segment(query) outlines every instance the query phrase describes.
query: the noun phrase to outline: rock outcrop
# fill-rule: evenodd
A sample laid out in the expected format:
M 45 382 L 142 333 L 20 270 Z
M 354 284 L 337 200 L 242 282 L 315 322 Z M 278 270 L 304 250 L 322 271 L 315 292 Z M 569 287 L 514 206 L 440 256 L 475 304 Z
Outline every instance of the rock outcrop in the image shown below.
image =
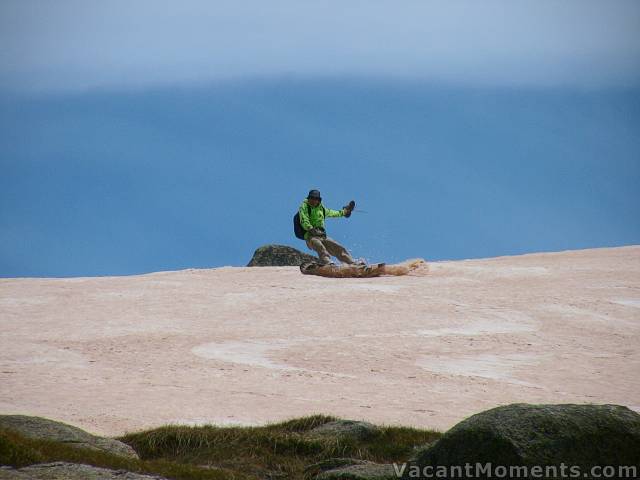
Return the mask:
M 299 266 L 305 262 L 318 261 L 317 257 L 304 253 L 292 247 L 284 245 L 269 244 L 260 247 L 255 251 L 251 260 L 248 264 L 247 267 L 262 266 Z
M 380 464 L 359 459 L 349 458 L 330 458 L 314 464 L 310 465 L 305 468 L 305 478 L 313 478 L 316 480 L 333 480 L 346 479 L 369 480 L 388 480 L 397 478 L 392 464 Z
M 571 404 L 549 405 L 513 404 L 496 408 L 471 416 L 454 426 L 429 448 L 421 451 L 414 457 L 405 471 L 403 478 L 414 478 L 418 467 L 422 473 L 425 466 L 463 466 L 467 464 L 491 464 L 495 466 L 559 466 L 563 464 L 587 469 L 593 466 L 640 466 L 640 414 L 622 406 L 614 405 L 577 405 Z
M 387 464 L 379 464 L 371 462 L 363 462 L 355 464 L 337 468 L 325 471 L 315 477 L 316 480 L 390 480 L 397 479 L 393 465 Z
M 61 442 L 77 447 L 104 451 L 108 453 L 129 458 L 138 458 L 137 454 L 129 445 L 114 439 L 93 435 L 79 428 L 59 422 L 40 417 L 19 415 L 0 415 L 0 428 L 15 431 L 26 437 Z
M 63 462 L 51 462 L 53 463 L 37 464 L 17 469 L 9 467 L 0 467 L 0 480 L 49 480 L 54 479 L 77 480 L 167 480 L 163 477 L 139 474 L 122 470 L 116 470 L 101 468 L 83 464 L 78 464 Z
M 323 424 L 308 431 L 305 436 L 312 438 L 337 438 L 342 439 L 349 438 L 355 440 L 365 440 L 374 436 L 379 432 L 379 428 L 369 422 L 350 420 L 337 420 Z

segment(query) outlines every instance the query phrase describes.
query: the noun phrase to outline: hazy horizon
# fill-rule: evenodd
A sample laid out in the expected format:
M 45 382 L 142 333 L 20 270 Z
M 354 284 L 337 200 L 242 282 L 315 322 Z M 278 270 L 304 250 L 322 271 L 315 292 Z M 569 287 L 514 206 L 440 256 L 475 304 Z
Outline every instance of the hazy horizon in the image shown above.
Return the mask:
M 219 81 L 233 81 L 286 75 L 301 76 L 374 76 L 474 86 L 528 87 L 532 86 L 607 87 L 640 85 L 640 3 L 632 0 L 606 2 L 599 0 L 543 0 L 516 2 L 499 0 L 407 1 L 400 4 L 387 0 L 340 2 L 333 0 L 314 3 L 282 0 L 266 3 L 255 0 L 210 2 L 203 0 L 180 2 L 150 0 L 95 2 L 64 0 L 55 3 L 23 0 L 5 0 L 0 6 L 0 88 L 15 91 L 85 91 L 93 89 L 138 89 L 179 86 L 191 87 Z

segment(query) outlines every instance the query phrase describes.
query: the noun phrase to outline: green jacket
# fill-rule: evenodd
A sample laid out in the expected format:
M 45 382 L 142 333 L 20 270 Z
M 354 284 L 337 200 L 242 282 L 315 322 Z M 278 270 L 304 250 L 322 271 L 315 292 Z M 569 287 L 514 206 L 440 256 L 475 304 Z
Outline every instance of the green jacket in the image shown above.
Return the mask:
M 334 210 L 324 207 L 321 203 L 315 207 L 310 206 L 307 199 L 304 199 L 299 209 L 300 222 L 304 230 L 306 231 L 305 235 L 305 240 L 309 238 L 309 230 L 312 228 L 324 228 L 324 222 L 326 216 L 328 218 L 333 217 L 340 217 L 344 216 L 344 210 Z M 309 207 L 310 209 L 310 216 L 309 213 Z

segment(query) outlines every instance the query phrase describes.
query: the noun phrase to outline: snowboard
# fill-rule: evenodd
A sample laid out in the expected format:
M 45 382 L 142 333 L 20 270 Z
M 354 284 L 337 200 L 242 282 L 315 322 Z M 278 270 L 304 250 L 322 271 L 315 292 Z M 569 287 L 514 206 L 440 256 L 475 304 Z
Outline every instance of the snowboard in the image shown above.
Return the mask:
M 385 263 L 379 263 L 360 265 L 351 265 L 347 264 L 335 265 L 334 264 L 324 265 L 314 262 L 306 262 L 300 265 L 300 270 L 302 274 L 313 275 L 336 278 L 367 278 L 376 277 L 384 274 Z

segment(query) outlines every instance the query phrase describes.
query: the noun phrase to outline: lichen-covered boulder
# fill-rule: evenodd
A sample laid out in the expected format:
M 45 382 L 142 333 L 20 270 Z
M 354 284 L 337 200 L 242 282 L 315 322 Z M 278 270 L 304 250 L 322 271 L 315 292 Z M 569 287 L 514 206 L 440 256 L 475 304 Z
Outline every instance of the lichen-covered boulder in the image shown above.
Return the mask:
M 165 478 L 153 475 L 147 475 L 139 474 L 122 470 L 116 470 L 101 468 L 83 464 L 78 464 L 63 462 L 51 462 L 53 463 L 37 464 L 17 469 L 9 467 L 0 467 L 0 480 L 50 480 L 54 479 L 75 480 L 166 480 Z
M 304 253 L 292 247 L 283 245 L 270 244 L 259 247 L 254 253 L 253 257 L 247 266 L 251 267 L 258 266 L 299 266 L 305 262 L 318 261 L 317 257 Z
M 404 469 L 403 478 L 423 478 L 415 473 L 425 472 L 425 466 L 459 466 L 490 463 L 494 466 L 573 466 L 580 467 L 584 473 L 593 466 L 638 466 L 640 471 L 640 415 L 624 406 L 612 405 L 579 405 L 571 404 L 545 405 L 514 404 L 496 408 L 471 416 L 454 426 L 429 448 L 420 451 Z
M 345 457 L 332 457 L 306 466 L 304 470 L 304 478 L 315 478 L 319 475 L 327 471 L 364 463 L 366 461 L 358 459 Z
M 371 462 L 361 462 L 354 464 L 345 466 L 325 471 L 315 477 L 315 480 L 392 480 L 397 479 L 393 465 L 389 464 L 379 464 Z
M 325 423 L 308 431 L 306 435 L 309 438 L 338 438 L 343 439 L 347 438 L 355 440 L 365 440 L 379 433 L 379 428 L 368 422 L 342 419 Z
M 26 437 L 61 442 L 77 447 L 104 451 L 112 454 L 130 458 L 138 458 L 137 453 L 128 445 L 115 439 L 93 435 L 79 428 L 63 423 L 40 417 L 20 415 L 0 415 L 0 429 L 5 429 L 15 431 Z

